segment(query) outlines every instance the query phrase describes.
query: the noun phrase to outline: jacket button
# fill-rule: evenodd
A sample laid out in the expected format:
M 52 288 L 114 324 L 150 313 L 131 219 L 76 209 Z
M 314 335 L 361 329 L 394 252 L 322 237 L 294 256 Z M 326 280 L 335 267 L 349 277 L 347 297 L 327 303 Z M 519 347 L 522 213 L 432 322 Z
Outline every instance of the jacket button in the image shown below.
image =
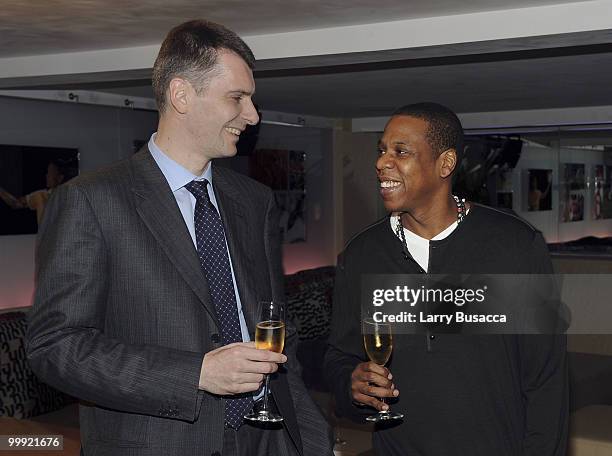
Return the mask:
M 429 336 L 430 340 L 435 340 L 436 336 L 432 334 L 432 335 Z
M 220 334 L 215 333 L 211 335 L 211 339 L 212 343 L 216 344 L 220 343 L 221 339 L 219 335 Z

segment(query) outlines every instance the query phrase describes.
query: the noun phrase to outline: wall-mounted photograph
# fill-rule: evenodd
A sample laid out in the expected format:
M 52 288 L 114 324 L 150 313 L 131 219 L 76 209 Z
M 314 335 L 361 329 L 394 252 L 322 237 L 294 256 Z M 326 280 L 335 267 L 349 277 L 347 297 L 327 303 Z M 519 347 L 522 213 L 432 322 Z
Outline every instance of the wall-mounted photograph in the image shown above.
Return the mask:
M 564 164 L 564 182 L 569 190 L 581 190 L 585 188 L 585 164 Z
M 604 166 L 602 165 L 594 165 L 592 169 L 593 173 L 593 181 L 592 204 L 591 218 L 595 220 L 603 219 L 604 195 L 604 183 L 605 185 Z
M 280 227 L 282 239 L 286 243 L 306 242 L 305 201 L 305 193 L 301 192 L 290 191 L 284 192 L 276 190 L 275 195 L 276 203 L 280 210 Z
M 567 219 L 568 222 L 580 221 L 584 220 L 584 195 L 577 193 L 571 193 L 569 199 L 569 203 Z
M 585 190 L 586 183 L 585 180 L 585 164 L 569 164 L 567 163 L 562 165 L 562 181 L 559 188 L 559 200 L 560 222 L 572 222 L 584 220 L 584 212 Z
M 9 145 L 0 145 L 0 221 L 0 235 L 35 234 L 43 217 L 45 208 L 51 194 L 62 184 L 79 174 L 78 149 Z
M 527 175 L 528 179 L 527 208 L 528 211 L 548 211 L 552 210 L 552 169 L 529 169 Z
M 603 166 L 604 173 L 603 176 L 603 180 L 601 183 L 601 189 L 599 198 L 601 202 L 601 219 L 608 219 L 612 218 L 612 166 Z M 597 170 L 595 175 L 597 176 Z
M 288 190 L 289 170 L 288 166 L 290 151 L 286 150 L 272 149 L 256 149 L 254 153 L 249 156 L 249 176 L 274 190 L 279 190 L 283 191 Z
M 306 201 L 305 164 L 306 154 L 302 151 L 275 149 L 257 149 L 249 156 L 249 176 L 269 187 L 274 191 L 276 203 L 280 210 L 280 224 L 279 229 L 284 243 L 302 242 L 306 240 Z

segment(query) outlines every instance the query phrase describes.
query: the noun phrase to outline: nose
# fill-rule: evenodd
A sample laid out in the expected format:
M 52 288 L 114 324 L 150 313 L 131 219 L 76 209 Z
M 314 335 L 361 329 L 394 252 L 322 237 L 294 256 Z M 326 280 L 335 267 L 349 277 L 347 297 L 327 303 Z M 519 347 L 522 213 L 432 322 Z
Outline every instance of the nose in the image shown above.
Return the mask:
M 249 98 L 243 111 L 242 116 L 245 121 L 250 125 L 256 125 L 259 121 L 259 116 L 255 107 L 251 99 Z
M 394 165 L 394 163 L 391 157 L 387 154 L 384 154 L 379 156 L 376 162 L 376 167 L 377 171 L 381 172 L 385 169 L 391 169 Z

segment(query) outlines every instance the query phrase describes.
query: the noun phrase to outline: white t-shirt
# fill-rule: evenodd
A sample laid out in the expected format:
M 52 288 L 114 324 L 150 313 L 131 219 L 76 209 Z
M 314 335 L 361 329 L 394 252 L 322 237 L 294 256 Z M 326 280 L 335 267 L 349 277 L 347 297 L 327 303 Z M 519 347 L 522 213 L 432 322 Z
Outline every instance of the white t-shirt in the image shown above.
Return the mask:
M 409 252 L 422 269 L 427 272 L 429 263 L 429 240 L 425 239 L 410 231 L 404 227 L 403 230 Z M 430 240 L 441 240 L 449 236 L 458 226 L 458 222 L 456 221 L 449 226 Z M 390 219 L 391 227 L 393 231 L 397 235 L 396 229 L 398 220 L 398 216 L 392 216 Z

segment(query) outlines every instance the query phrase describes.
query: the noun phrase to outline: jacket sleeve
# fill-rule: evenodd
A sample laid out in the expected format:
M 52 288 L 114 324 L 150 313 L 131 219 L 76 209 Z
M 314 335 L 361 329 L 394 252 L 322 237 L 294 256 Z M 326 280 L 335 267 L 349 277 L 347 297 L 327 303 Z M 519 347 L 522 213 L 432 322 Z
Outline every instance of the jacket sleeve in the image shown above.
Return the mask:
M 298 333 L 291 321 L 287 321 L 285 350 L 288 360 L 282 370 L 286 370 L 286 376 L 299 431 L 304 456 L 333 456 L 333 435 L 331 428 L 308 392 L 301 377 L 301 366 L 297 358 Z M 265 228 L 266 249 L 273 296 L 284 298 L 283 275 L 280 234 L 279 229 L 279 212 L 271 192 L 267 208 Z
M 569 397 L 567 355 L 566 351 L 567 343 L 565 334 L 544 334 L 540 335 L 519 335 L 518 339 L 521 367 L 521 382 L 523 396 L 525 400 L 526 422 L 523 452 L 525 456 L 558 456 L 566 454 L 569 414 Z M 553 270 L 547 247 L 541 235 L 537 233 L 534 238 L 528 254 L 530 258 L 530 273 L 539 275 L 540 280 L 549 280 Z
M 159 416 L 192 422 L 197 418 L 199 377 L 203 354 L 177 350 L 155 345 L 135 344 L 105 336 L 106 309 L 109 262 L 109 251 L 93 209 L 83 190 L 77 184 L 69 183 L 58 188 L 51 197 L 39 233 L 37 251 L 37 284 L 33 307 L 30 312 L 26 347 L 29 363 L 36 374 L 49 384 L 73 396 L 100 406 L 127 412 Z
M 348 277 L 345 261 L 345 255 L 341 254 L 337 262 L 332 313 L 332 318 L 329 345 L 324 362 L 324 370 L 327 382 L 334 396 L 337 414 L 351 419 L 358 422 L 363 422 L 365 415 L 372 413 L 372 409 L 356 405 L 352 400 L 351 391 L 351 375 L 356 366 L 364 361 L 362 344 L 359 290 L 359 278 L 353 277 Z

